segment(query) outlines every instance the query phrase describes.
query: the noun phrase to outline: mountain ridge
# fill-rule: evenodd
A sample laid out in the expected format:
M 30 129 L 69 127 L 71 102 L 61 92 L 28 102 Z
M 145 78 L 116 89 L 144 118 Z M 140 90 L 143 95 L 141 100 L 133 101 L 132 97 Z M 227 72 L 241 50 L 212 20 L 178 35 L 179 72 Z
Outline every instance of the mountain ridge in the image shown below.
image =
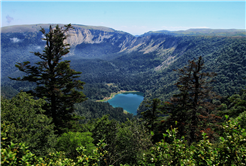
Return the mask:
M 164 34 L 172 35 L 177 36 L 213 36 L 230 37 L 245 37 L 246 35 L 246 30 L 242 29 L 216 29 L 204 28 L 201 28 L 197 29 L 190 29 L 186 30 L 170 31 L 166 30 L 152 31 L 147 32 L 143 34 L 143 36 L 153 34 L 153 35 Z
M 137 37 L 125 32 L 115 30 L 108 28 L 104 30 L 100 27 L 93 28 L 81 25 L 75 25 L 75 29 L 70 32 L 71 37 L 67 40 L 71 45 L 69 56 L 63 58 L 66 60 L 70 60 L 72 69 L 82 72 L 80 79 L 89 84 L 101 84 L 114 83 L 121 90 L 137 90 L 145 93 L 145 99 L 158 98 L 165 100 L 175 93 L 175 88 L 174 84 L 177 79 L 177 74 L 173 73 L 173 69 L 178 69 L 183 67 L 188 61 L 201 56 L 209 63 L 209 67 L 219 73 L 218 79 L 224 84 L 215 83 L 216 91 L 223 95 L 230 95 L 237 92 L 244 87 L 246 80 L 241 79 L 246 76 L 246 68 L 245 37 L 220 36 L 182 35 L 175 35 L 160 33 L 153 33 L 142 35 Z M 29 52 L 42 51 L 45 46 L 45 42 L 41 40 L 42 34 L 39 30 L 22 33 L 17 30 L 13 33 L 1 33 L 2 67 L 2 84 L 9 85 L 19 90 L 26 89 L 27 84 L 19 84 L 9 81 L 8 76 L 13 77 L 21 76 L 21 73 L 14 67 L 16 62 L 30 61 L 32 64 L 40 60 Z M 97 94 L 98 89 L 94 92 L 87 90 L 89 97 L 94 96 L 93 99 L 99 99 Z M 222 63 L 216 63 L 219 56 Z M 232 70 L 226 66 L 232 66 Z M 239 76 L 235 79 L 233 75 Z M 104 88 L 104 92 L 109 91 Z M 108 93 L 104 93 L 105 98 Z M 217 70 L 218 66 L 220 70 Z
M 88 26 L 75 24 L 73 29 L 69 31 L 69 36 L 66 41 L 71 45 L 70 53 L 66 56 L 73 56 L 79 59 L 95 59 L 97 58 L 107 60 L 114 59 L 121 56 L 123 54 L 129 54 L 135 52 L 139 52 L 143 54 L 153 53 L 156 52 L 159 57 L 162 57 L 163 63 L 155 68 L 156 71 L 165 68 L 184 52 L 195 46 L 195 44 L 191 42 L 197 38 L 204 38 L 203 40 L 211 36 L 200 36 L 198 35 L 192 36 L 180 34 L 181 35 L 169 34 L 175 32 L 166 30 L 146 33 L 137 37 L 126 32 L 114 30 L 115 29 L 99 26 Z M 12 26 L 1 28 L 1 36 L 2 60 L 2 65 L 7 67 L 2 70 L 2 76 L 11 73 L 7 69 L 8 67 L 6 62 L 7 60 L 13 67 L 15 63 L 5 59 L 8 58 L 6 57 L 16 60 L 26 61 L 27 59 L 34 58 L 30 52 L 43 50 L 41 49 L 45 47 L 45 42 L 40 39 L 43 38 L 39 28 L 42 27 L 48 30 L 50 24 L 33 24 L 31 25 L 24 25 Z M 198 32 L 205 31 L 208 33 L 213 30 L 201 29 L 182 31 L 183 32 L 191 31 L 192 32 L 196 31 Z M 228 30 L 214 30 L 216 32 L 225 32 Z M 224 40 L 224 38 L 229 36 L 225 36 L 215 40 Z M 13 51 L 19 49 L 19 52 Z M 235 31 L 242 31 L 240 30 L 232 30 Z M 177 33 L 181 31 L 175 31 Z M 216 37 L 215 35 L 210 37 Z M 20 60 L 19 57 L 23 57 Z M 172 54 L 172 56 L 168 56 Z

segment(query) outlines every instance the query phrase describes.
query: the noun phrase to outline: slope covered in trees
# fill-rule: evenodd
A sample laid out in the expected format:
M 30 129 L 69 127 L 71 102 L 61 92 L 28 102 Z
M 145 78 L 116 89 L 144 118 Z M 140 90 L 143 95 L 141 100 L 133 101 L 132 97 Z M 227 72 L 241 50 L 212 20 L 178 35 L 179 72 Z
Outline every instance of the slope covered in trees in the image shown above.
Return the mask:
M 161 47 L 165 49 L 148 53 L 144 53 L 140 51 L 134 51 L 130 53 L 125 53 L 117 54 L 116 58 L 111 60 L 101 59 L 84 59 L 78 56 L 71 56 L 64 59 L 71 59 L 71 67 L 77 71 L 83 71 L 79 79 L 86 82 L 86 84 L 83 91 L 89 99 L 98 100 L 110 95 L 110 93 L 120 90 L 135 90 L 143 92 L 145 95 L 145 101 L 157 98 L 168 100 L 173 94 L 177 93 L 177 90 L 174 85 L 178 77 L 172 69 L 182 68 L 188 60 L 202 56 L 205 62 L 205 67 L 208 72 L 216 72 L 215 82 L 212 84 L 215 92 L 222 96 L 227 96 L 239 92 L 245 85 L 246 65 L 245 58 L 245 38 L 218 37 L 204 36 L 180 36 L 176 37 L 172 36 L 165 36 L 165 42 Z M 31 89 L 35 86 L 27 83 L 10 82 L 10 80 L 3 77 L 2 80 L 2 86 L 9 86 L 8 90 L 14 91 L 11 87 L 17 90 L 22 90 L 26 91 Z M 157 35 L 149 38 L 150 41 L 159 40 L 164 39 L 162 35 Z M 139 108 L 139 116 L 141 111 L 146 110 L 143 103 Z M 20 76 L 20 72 L 10 74 L 11 77 L 15 77 Z M 112 83 L 116 86 L 107 87 L 107 83 Z M 2 90 L 4 93 L 6 90 Z
M 4 121 L 1 122 L 1 154 L 2 156 L 1 165 L 14 165 L 18 164 L 23 165 L 33 164 L 52 165 L 151 165 L 211 165 L 215 164 L 230 165 L 240 165 L 246 163 L 246 151 L 245 142 L 246 138 L 245 123 L 246 100 L 245 96 L 246 92 L 243 89 L 241 94 L 233 95 L 222 103 L 217 103 L 217 107 L 206 107 L 211 105 L 209 98 L 205 95 L 212 92 L 207 90 L 203 83 L 210 83 L 204 78 L 211 75 L 205 73 L 201 70 L 203 65 L 201 56 L 199 59 L 190 61 L 187 67 L 179 69 L 181 77 L 177 83 L 180 93 L 172 97 L 171 102 L 167 102 L 156 99 L 148 107 L 153 111 L 159 109 L 149 120 L 150 114 L 145 114 L 144 118 L 140 121 L 137 119 L 128 121 L 121 123 L 114 120 L 109 120 L 107 116 L 101 118 L 90 120 L 83 124 L 75 123 L 70 130 L 59 136 L 53 135 L 54 131 L 50 120 L 43 115 L 41 107 L 44 100 L 35 100 L 30 96 L 25 93 L 21 93 L 16 97 L 10 100 L 2 98 L 1 107 L 4 108 Z M 194 123 L 194 119 L 184 119 L 178 118 L 174 125 L 182 123 L 194 125 L 201 137 L 197 137 L 191 141 L 192 135 L 192 129 L 186 128 L 187 132 L 178 132 L 179 128 L 170 124 L 170 119 L 172 122 L 175 111 L 187 114 L 196 112 L 195 117 L 203 117 L 199 121 L 207 122 L 206 127 L 201 123 Z M 37 136 L 43 144 L 50 142 L 49 137 L 38 137 L 45 133 L 53 139 L 52 143 L 54 148 L 47 151 L 40 152 L 39 144 L 34 144 L 25 139 L 16 139 L 11 129 L 17 125 L 16 131 L 20 131 L 23 136 L 28 135 L 30 131 L 38 131 Z M 13 107 L 19 108 L 24 114 L 33 109 L 33 111 L 24 122 L 21 114 L 12 114 Z M 226 118 L 219 118 L 219 121 L 209 121 L 207 114 L 218 116 L 223 114 Z M 33 122 L 40 120 L 39 116 L 43 116 L 42 120 L 43 124 L 38 123 L 34 126 L 29 124 L 29 120 Z M 153 120 L 151 127 L 145 127 L 145 121 Z M 235 118 L 228 119 L 228 114 L 232 114 Z M 25 103 L 24 107 L 18 107 L 21 103 Z M 217 137 L 210 137 L 212 132 Z M 34 145 L 39 145 L 36 150 Z M 184 108 L 187 112 L 182 112 Z M 204 110 L 207 115 L 203 115 Z M 164 117 L 170 113 L 169 117 Z M 30 134 L 28 138 L 33 138 Z M 43 128 L 45 123 L 47 127 Z
M 153 85 L 149 88 L 145 94 L 146 98 L 158 98 L 167 99 L 177 92 L 175 89 L 174 83 L 177 81 L 177 74 L 172 70 L 174 69 L 181 68 L 185 65 L 184 60 L 188 61 L 194 58 L 198 58 L 200 54 L 204 58 L 205 64 L 205 72 L 216 72 L 215 80 L 212 84 L 215 92 L 222 96 L 226 96 L 231 95 L 238 92 L 245 87 L 246 82 L 245 77 L 246 55 L 245 51 L 246 47 L 244 38 L 240 39 L 224 39 L 228 40 L 228 44 L 222 45 L 221 44 L 221 48 L 217 47 L 216 50 L 211 50 L 212 45 L 204 42 L 202 47 L 195 47 L 191 50 L 185 53 L 179 58 L 174 62 L 170 64 L 168 68 L 154 74 L 148 78 L 145 82 L 151 82 Z M 213 40 L 216 38 L 211 38 L 209 39 Z

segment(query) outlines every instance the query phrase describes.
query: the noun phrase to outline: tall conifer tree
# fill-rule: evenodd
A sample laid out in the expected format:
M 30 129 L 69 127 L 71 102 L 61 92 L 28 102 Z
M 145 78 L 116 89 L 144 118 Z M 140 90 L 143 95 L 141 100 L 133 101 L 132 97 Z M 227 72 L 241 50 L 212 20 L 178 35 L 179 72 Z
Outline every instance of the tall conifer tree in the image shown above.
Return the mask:
M 38 52 L 34 52 L 34 55 L 40 57 L 41 61 L 36 63 L 32 66 L 29 61 L 21 63 L 17 63 L 15 66 L 21 71 L 25 72 L 26 76 L 15 78 L 11 78 L 9 79 L 20 81 L 26 81 L 33 82 L 37 83 L 37 87 L 33 91 L 29 91 L 32 95 L 38 98 L 45 97 L 47 102 L 44 108 L 48 116 L 52 117 L 58 133 L 64 132 L 64 129 L 69 128 L 71 120 L 75 119 L 73 114 L 74 110 L 74 103 L 78 103 L 84 101 L 86 98 L 82 91 L 78 91 L 83 89 L 84 82 L 77 79 L 82 72 L 77 72 L 70 68 L 70 61 L 65 60 L 61 61 L 64 56 L 69 53 L 69 44 L 66 44 L 65 41 L 68 31 L 72 28 L 71 23 L 60 28 L 58 24 L 54 29 L 51 25 L 47 34 L 45 29 L 41 27 L 41 31 L 45 37 L 42 39 L 46 41 L 46 45 L 42 53 Z
M 208 85 L 213 80 L 212 78 L 217 74 L 213 73 L 209 73 L 203 72 L 204 66 L 204 61 L 200 55 L 199 60 L 195 61 L 196 60 L 189 61 L 188 65 L 181 69 L 176 70 L 180 75 L 177 83 L 175 85 L 179 88 L 180 93 L 175 95 L 171 99 L 172 104 L 170 109 L 171 113 L 170 119 L 168 120 L 168 124 L 174 127 L 178 127 L 179 133 L 181 135 L 186 135 L 190 143 L 196 141 L 201 135 L 201 131 L 204 131 L 209 128 L 207 127 L 209 123 L 217 121 L 216 120 L 218 117 L 210 113 L 217 107 L 210 101 L 219 97 L 212 91 L 212 87 Z M 176 126 L 175 121 L 178 121 L 177 125 Z
M 154 99 L 147 104 L 146 107 L 148 107 L 148 110 L 145 111 L 140 114 L 142 115 L 145 122 L 145 125 L 146 127 L 149 131 L 150 132 L 154 130 L 156 121 L 157 121 L 158 117 L 161 113 L 160 108 L 160 103 L 161 103 L 160 99 L 154 98 L 156 99 Z

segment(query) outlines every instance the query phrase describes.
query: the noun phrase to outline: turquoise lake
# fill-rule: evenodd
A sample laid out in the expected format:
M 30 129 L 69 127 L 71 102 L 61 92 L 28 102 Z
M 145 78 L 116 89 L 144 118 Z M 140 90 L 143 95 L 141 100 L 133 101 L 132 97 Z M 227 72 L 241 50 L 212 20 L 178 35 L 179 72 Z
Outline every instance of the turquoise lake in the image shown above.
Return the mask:
M 128 112 L 134 114 L 132 115 L 136 115 L 137 113 L 137 109 L 144 98 L 144 94 L 140 92 L 130 92 L 128 93 L 123 93 L 115 95 L 113 98 L 107 101 L 105 102 L 107 102 L 114 107 L 120 107 L 122 108 Z

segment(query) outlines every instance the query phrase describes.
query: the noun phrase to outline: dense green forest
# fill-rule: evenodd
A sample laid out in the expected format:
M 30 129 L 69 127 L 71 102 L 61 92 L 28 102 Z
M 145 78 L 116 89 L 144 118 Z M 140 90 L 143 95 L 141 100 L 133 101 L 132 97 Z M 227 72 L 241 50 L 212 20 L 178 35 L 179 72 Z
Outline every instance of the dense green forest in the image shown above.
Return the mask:
M 82 59 L 79 57 L 74 56 L 63 58 L 67 60 L 71 60 L 71 67 L 77 71 L 83 71 L 79 78 L 79 79 L 86 82 L 83 91 L 87 98 L 93 101 L 101 99 L 110 96 L 111 93 L 123 90 L 136 90 L 144 93 L 145 97 L 144 102 L 139 106 L 138 115 L 145 110 L 143 103 L 154 98 L 159 98 L 163 100 L 169 100 L 171 96 L 178 92 L 174 85 L 177 80 L 178 76 L 173 70 L 183 67 L 187 62 L 189 60 L 202 56 L 205 61 L 206 71 L 212 71 L 217 73 L 215 79 L 216 81 L 212 83 L 215 92 L 222 96 L 227 97 L 235 93 L 239 93 L 245 86 L 246 82 L 246 75 L 245 38 L 217 37 L 200 37 L 202 36 L 177 37 L 169 36 L 166 44 L 173 42 L 178 42 L 178 45 L 175 50 L 164 54 L 161 52 L 155 52 L 143 54 L 142 52 L 135 52 L 119 55 L 114 59 L 110 60 L 100 59 Z M 13 97 L 16 93 L 15 92 L 23 90 L 26 91 L 35 87 L 35 84 L 24 82 L 20 82 L 12 81 L 6 77 L 2 79 L 2 95 Z M 16 77 L 22 75 L 21 71 L 10 74 L 11 77 Z M 111 82 L 116 86 L 106 86 Z M 170 48 L 167 44 L 167 50 Z
M 246 161 L 246 113 L 246 78 L 246 47 L 244 38 L 196 36 L 177 36 L 167 35 L 166 54 L 157 51 L 150 53 L 132 52 L 128 54 L 119 54 L 113 59 L 84 59 L 80 62 L 78 57 L 62 57 L 70 52 L 68 46 L 61 42 L 66 39 L 65 33 L 72 25 L 67 25 L 65 31 L 58 27 L 48 30 L 40 29 L 46 37 L 47 46 L 42 54 L 38 52 L 33 53 L 43 61 L 33 58 L 37 65 L 31 66 L 29 62 L 19 63 L 15 66 L 21 71 L 9 75 L 12 80 L 5 78 L 2 84 L 1 99 L 1 165 L 245 165 Z M 122 108 L 114 108 L 107 103 L 101 103 L 96 101 L 121 90 L 135 90 L 144 92 L 145 100 L 139 107 L 137 116 L 124 113 Z M 174 41 L 178 43 L 174 50 L 169 47 Z M 21 74 L 23 71 L 26 75 Z

